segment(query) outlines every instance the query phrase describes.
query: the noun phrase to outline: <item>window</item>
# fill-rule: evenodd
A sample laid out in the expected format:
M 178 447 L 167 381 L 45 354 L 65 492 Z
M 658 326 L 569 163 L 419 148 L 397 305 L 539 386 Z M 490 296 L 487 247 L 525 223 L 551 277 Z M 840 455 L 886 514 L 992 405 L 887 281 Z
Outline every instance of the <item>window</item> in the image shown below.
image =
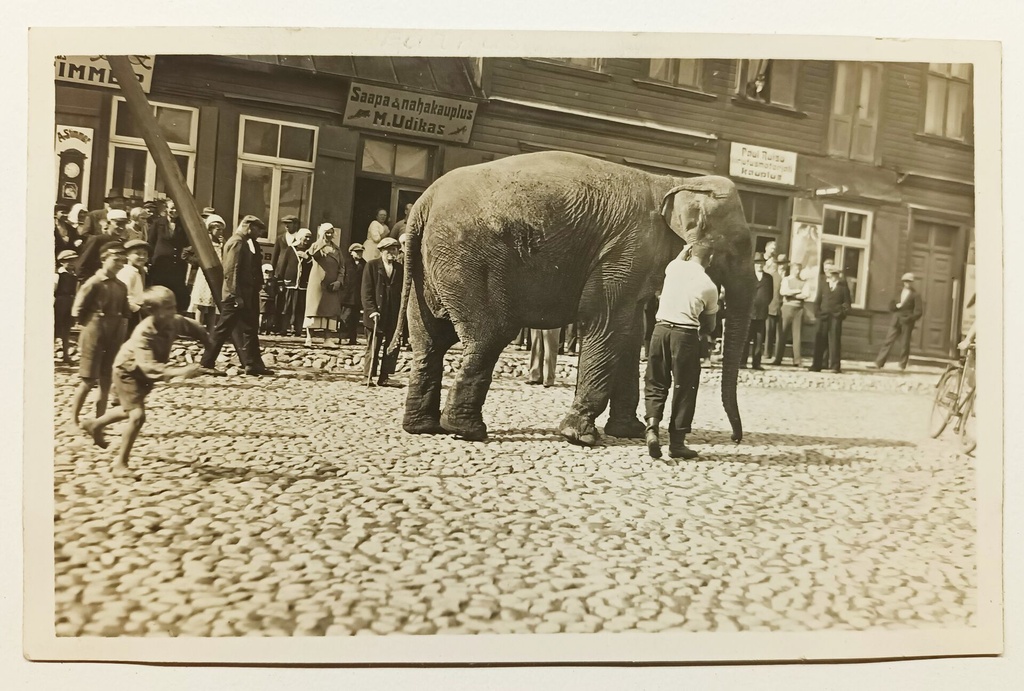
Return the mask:
M 822 235 L 822 261 L 832 259 L 841 270 L 849 286 L 854 308 L 863 308 L 866 301 L 868 258 L 872 217 L 870 213 L 857 210 L 826 206 L 824 210 L 824 221 Z
M 288 214 L 297 216 L 302 224 L 308 223 L 318 129 L 313 126 L 246 116 L 241 116 L 239 132 L 239 162 L 236 186 L 236 223 L 247 214 L 252 214 L 266 221 L 271 241 L 276 239 L 280 218 Z
M 663 82 L 677 86 L 697 88 L 701 87 L 701 69 L 702 61 L 695 59 L 650 59 L 649 77 L 653 80 Z
M 837 62 L 835 86 L 829 133 L 829 153 L 860 161 L 873 162 L 879 121 L 882 69 L 880 64 L 851 62 Z
M 747 223 L 750 225 L 779 232 L 783 224 L 782 215 L 785 211 L 785 197 L 774 195 L 750 192 L 742 190 L 739 192 Z
M 124 189 L 127 197 L 134 203 L 150 199 L 167 197 L 166 183 L 157 170 L 155 162 L 148 150 L 135 121 L 122 98 L 116 97 L 113 102 L 113 106 L 106 187 Z M 198 109 L 160 103 L 151 103 L 154 115 L 188 186 L 193 185 L 198 124 Z
M 541 58 L 546 61 L 558 63 L 570 66 L 583 68 L 596 71 L 600 69 L 601 65 L 600 58 L 570 58 L 558 57 L 550 58 Z
M 971 65 L 954 63 L 928 63 L 924 126 L 924 133 L 957 140 L 966 140 L 969 127 L 969 114 L 971 106 Z
M 738 93 L 746 99 L 790 107 L 794 107 L 796 103 L 796 92 L 800 61 L 762 59 L 760 60 L 740 60 L 738 72 Z
M 364 139 L 361 166 L 361 172 L 415 180 L 427 180 L 431 178 L 433 167 L 433 149 L 429 147 L 368 138 Z

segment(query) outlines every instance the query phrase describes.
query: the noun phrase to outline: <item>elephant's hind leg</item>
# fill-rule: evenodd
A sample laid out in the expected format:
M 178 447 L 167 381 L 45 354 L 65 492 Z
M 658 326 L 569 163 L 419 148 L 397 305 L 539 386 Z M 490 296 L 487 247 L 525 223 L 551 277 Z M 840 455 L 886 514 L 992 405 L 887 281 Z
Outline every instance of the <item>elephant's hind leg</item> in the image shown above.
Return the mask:
M 434 317 L 426 306 L 423 297 L 415 291 L 408 304 L 409 339 L 413 350 L 403 429 L 409 434 L 439 434 L 445 431 L 440 422 L 440 404 L 444 359 L 445 354 L 458 339 L 452 323 L 447 320 Z
M 482 409 L 493 378 L 493 370 L 503 349 L 513 339 L 516 329 L 504 334 L 492 334 L 487 340 L 466 343 L 460 372 L 448 394 L 446 405 L 441 417 L 441 425 L 447 431 L 469 441 L 482 441 L 486 439 L 487 429 L 482 417 Z

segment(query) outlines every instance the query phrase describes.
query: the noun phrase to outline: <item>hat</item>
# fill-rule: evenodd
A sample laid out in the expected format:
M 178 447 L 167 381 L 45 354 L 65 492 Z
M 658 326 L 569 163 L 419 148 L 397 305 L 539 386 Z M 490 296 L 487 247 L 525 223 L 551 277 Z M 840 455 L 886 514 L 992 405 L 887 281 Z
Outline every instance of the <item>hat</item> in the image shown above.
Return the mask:
M 297 216 L 289 214 L 281 218 L 280 221 L 283 223 L 294 222 L 298 222 L 299 220 Z
M 124 189 L 115 188 L 111 188 L 106 195 L 105 200 L 116 199 L 114 198 L 125 199 Z
M 57 256 L 57 261 L 64 261 L 76 259 L 78 255 L 76 251 L 68 249 L 60 252 Z
M 130 240 L 124 244 L 124 249 L 126 252 L 134 249 L 141 248 L 145 248 L 148 253 L 149 247 L 147 242 L 143 240 L 139 239 Z
M 162 200 L 149 200 L 143 203 L 143 207 L 150 210 L 159 209 L 165 205 Z
M 121 220 L 128 221 L 128 215 L 126 211 L 119 209 L 111 209 L 107 214 L 107 219 L 111 221 L 116 221 Z
M 908 272 L 902 275 L 901 280 L 903 282 L 911 282 L 915 281 L 915 277 L 913 273 Z
M 776 258 L 776 264 L 788 264 L 789 262 L 788 256 L 785 254 L 779 254 Z
M 251 214 L 247 214 L 241 219 L 240 224 L 250 225 L 254 225 L 259 227 L 266 228 L 266 224 L 262 220 L 256 216 Z
M 826 273 L 840 273 L 841 271 L 837 265 L 833 262 L 826 266 L 825 269 Z
M 361 243 L 352 243 L 348 249 L 349 252 L 358 251 L 362 251 L 365 249 Z
M 210 214 L 203 220 L 207 228 L 208 228 L 215 223 L 220 223 L 221 225 L 226 227 L 226 223 L 222 217 L 216 214 Z
M 388 237 L 381 240 L 377 245 L 377 249 L 381 251 L 393 247 L 397 247 L 401 244 L 395 238 Z
M 334 228 L 333 224 L 329 222 L 324 222 L 318 226 L 317 231 L 319 233 L 325 232 L 326 230 L 330 230 Z
M 272 264 L 268 263 L 264 263 L 262 266 L 262 270 L 264 273 L 273 271 L 273 267 Z
M 87 213 L 86 207 L 80 203 L 76 203 L 71 209 L 68 214 L 68 221 L 72 223 L 79 223 L 81 220 L 81 215 Z
M 765 259 L 764 254 L 760 252 L 756 252 L 754 255 L 753 260 L 754 263 L 764 263 Z
M 208 207 L 204 207 L 200 215 L 205 217 L 211 215 L 215 214 L 215 208 L 210 206 L 206 206 Z
M 113 254 L 120 255 L 125 255 L 125 250 L 124 246 L 116 242 L 111 242 L 103 247 L 101 251 L 101 259 Z

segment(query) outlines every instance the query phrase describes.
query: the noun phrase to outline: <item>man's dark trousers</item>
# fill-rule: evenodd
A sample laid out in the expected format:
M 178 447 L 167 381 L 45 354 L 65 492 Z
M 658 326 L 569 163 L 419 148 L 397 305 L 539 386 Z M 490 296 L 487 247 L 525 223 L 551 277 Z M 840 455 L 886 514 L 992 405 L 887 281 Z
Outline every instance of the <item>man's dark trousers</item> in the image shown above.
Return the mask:
M 911 347 L 911 340 L 914 326 L 914 322 L 906 323 L 897 316 L 894 316 L 890 325 L 885 342 L 875 361 L 878 367 L 883 367 L 894 344 L 899 340 L 901 347 L 899 365 L 904 369 L 908 366 Z
M 761 368 L 762 355 L 764 351 L 764 347 L 766 331 L 766 320 L 762 319 L 751 319 L 749 328 L 748 341 L 744 345 L 741 366 L 746 366 L 751 345 L 753 343 L 752 362 L 752 368 Z
M 213 368 L 222 347 L 229 338 L 236 341 L 236 349 L 240 344 L 239 355 L 242 366 L 246 369 L 264 369 L 258 337 L 259 315 L 258 305 L 241 307 L 227 300 L 221 304 L 221 312 L 212 334 L 212 341 L 205 351 L 201 363 L 202 367 Z
M 667 395 L 670 387 L 674 391 L 668 428 L 671 434 L 688 434 L 691 430 L 700 378 L 699 334 L 697 328 L 686 328 L 657 323 L 652 334 L 645 379 L 645 395 L 646 419 L 662 420 Z
M 818 370 L 822 369 L 827 351 L 829 361 L 828 368 L 834 371 L 840 371 L 841 355 L 842 318 L 837 315 L 829 314 L 819 314 L 811 369 Z

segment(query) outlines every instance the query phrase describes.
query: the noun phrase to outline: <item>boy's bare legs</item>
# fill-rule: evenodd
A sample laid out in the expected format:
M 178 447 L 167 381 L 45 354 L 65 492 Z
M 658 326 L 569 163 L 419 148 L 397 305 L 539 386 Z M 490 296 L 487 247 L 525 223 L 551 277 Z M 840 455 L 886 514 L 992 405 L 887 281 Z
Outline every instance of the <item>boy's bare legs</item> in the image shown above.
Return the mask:
M 76 391 L 73 401 L 72 415 L 74 427 L 78 427 L 80 423 L 80 414 L 86 399 L 90 391 L 97 383 L 95 379 L 89 379 L 83 378 Z
M 81 425 L 82 429 L 92 436 L 95 444 L 101 448 L 107 448 L 108 444 L 104 437 L 103 432 L 108 425 L 127 419 L 130 413 L 118 407 L 102 416 L 92 420 L 86 420 Z
M 112 382 L 109 376 L 105 377 L 101 376 L 99 380 L 99 396 L 96 403 L 96 414 L 97 418 L 102 417 L 106 411 Z
M 131 451 L 145 420 L 145 410 L 141 406 L 127 412 L 128 423 L 122 433 L 121 444 L 112 469 L 116 475 L 134 475 L 129 468 L 128 462 Z

